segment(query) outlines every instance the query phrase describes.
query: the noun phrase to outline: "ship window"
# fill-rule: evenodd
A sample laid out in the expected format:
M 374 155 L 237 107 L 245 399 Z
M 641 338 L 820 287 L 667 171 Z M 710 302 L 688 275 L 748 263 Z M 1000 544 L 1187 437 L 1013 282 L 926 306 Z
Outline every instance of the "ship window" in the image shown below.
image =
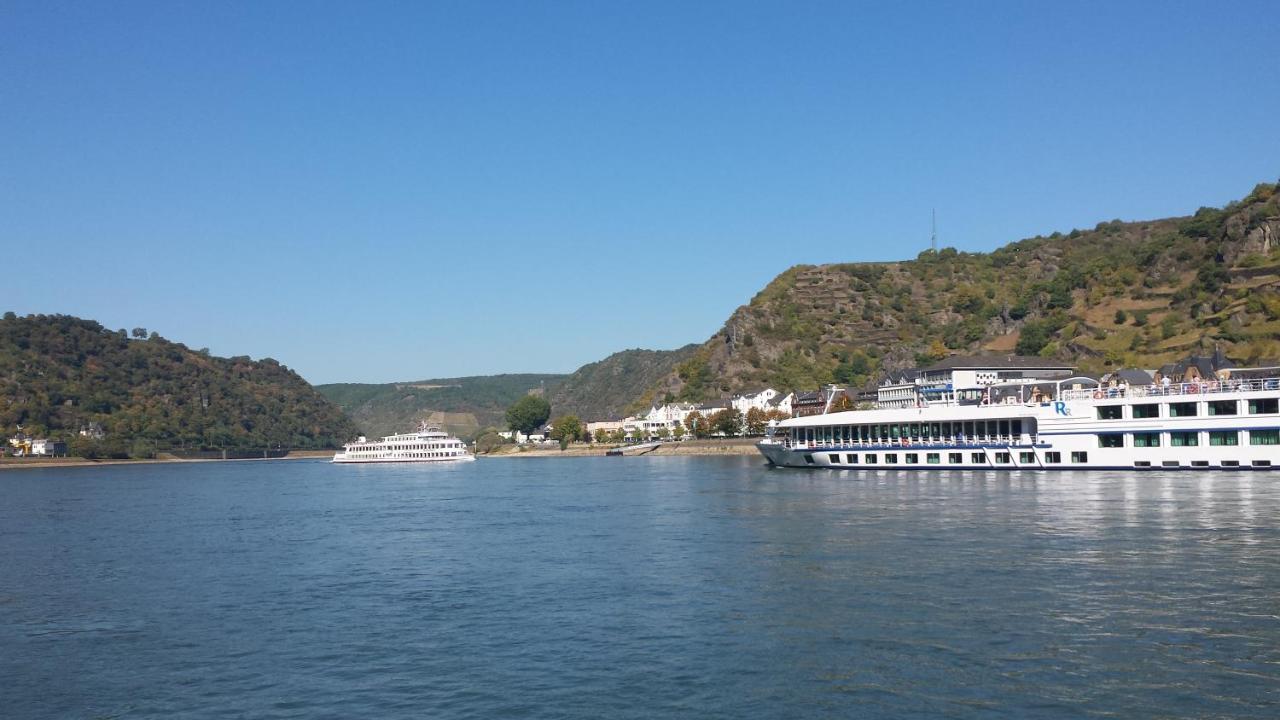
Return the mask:
M 1021 419 L 1016 419 L 1011 421 L 1011 428 L 1013 436 L 1020 436 L 1022 433 L 1022 423 Z
M 1104 448 L 1119 448 L 1124 446 L 1124 439 L 1122 434 L 1104 434 L 1106 435 L 1098 435 L 1099 447 Z
M 877 455 L 874 453 L 870 453 L 865 455 L 866 464 L 877 464 Z
M 1000 420 L 999 423 L 999 434 L 1003 437 L 1008 437 L 1010 430 L 1010 424 L 1008 420 Z
M 1268 430 L 1250 430 L 1249 435 L 1251 445 L 1275 445 L 1280 444 L 1280 430 L 1274 429 Z
M 1156 418 L 1159 417 L 1159 405 L 1154 403 L 1147 404 L 1139 404 L 1132 406 L 1132 417 L 1136 419 Z
M 1133 447 L 1160 447 L 1160 434 L 1155 432 L 1149 432 L 1147 433 L 1133 433 Z
M 1176 447 L 1198 446 L 1198 432 L 1170 432 L 1170 445 Z
M 1019 453 L 1019 462 L 1021 463 L 1028 464 L 1035 463 L 1035 457 L 1034 452 L 1028 452 L 1024 451 Z
M 1273 399 L 1258 399 L 1249 401 L 1249 414 L 1274 414 L 1280 412 L 1280 400 L 1272 398 Z
M 1238 403 L 1234 400 L 1226 400 L 1222 401 L 1211 401 L 1207 404 L 1208 414 L 1212 416 L 1219 415 L 1234 415 L 1238 414 Z
M 985 464 L 985 453 L 971 453 L 971 462 L 975 464 Z
M 1211 431 L 1209 434 L 1209 446 L 1234 446 L 1239 444 L 1238 431 Z
M 1239 461 L 1233 460 L 1225 460 L 1220 464 L 1224 467 L 1239 467 Z
M 898 455 L 895 453 L 886 453 L 885 458 L 886 464 L 896 464 L 898 461 Z
M 1007 452 L 995 452 L 996 463 L 1001 464 L 1007 464 L 1011 462 L 1011 454 Z
M 837 453 L 832 453 L 828 455 L 828 459 L 829 463 L 834 464 L 840 464 L 840 455 Z
M 1198 460 L 1190 462 L 1193 467 L 1208 467 L 1209 463 L 1207 462 L 1209 461 Z
M 1150 467 L 1151 463 L 1148 461 L 1135 461 L 1134 464 L 1135 467 L 1144 468 Z
M 1270 460 L 1254 460 L 1251 464 L 1255 467 L 1270 467 L 1272 463 Z
M 857 454 L 853 453 L 849 453 L 846 457 L 847 457 L 847 464 L 858 464 L 858 458 Z
M 1071 461 L 1074 463 L 1088 463 L 1088 456 L 1087 452 L 1081 451 L 1071 452 Z
M 1169 404 L 1169 417 L 1188 417 L 1197 415 L 1196 403 L 1192 402 L 1184 402 L 1182 403 L 1173 403 Z
M 1103 420 L 1122 419 L 1122 414 L 1123 406 L 1119 405 L 1109 405 L 1107 406 L 1098 406 L 1097 411 L 1098 419 Z
M 812 454 L 806 454 L 803 456 L 806 464 L 813 465 L 814 463 L 814 459 Z
M 1177 461 L 1169 461 L 1167 460 L 1162 462 L 1162 467 L 1180 467 L 1180 463 Z
M 905 453 L 905 462 L 908 464 L 918 464 L 918 453 Z
M 926 460 L 928 464 L 940 464 L 940 453 L 928 453 L 926 456 Z
M 951 464 L 963 464 L 963 457 L 962 453 L 949 453 L 948 458 L 948 462 Z
M 1051 464 L 1061 464 L 1061 453 L 1056 451 L 1049 451 L 1045 453 L 1045 462 Z

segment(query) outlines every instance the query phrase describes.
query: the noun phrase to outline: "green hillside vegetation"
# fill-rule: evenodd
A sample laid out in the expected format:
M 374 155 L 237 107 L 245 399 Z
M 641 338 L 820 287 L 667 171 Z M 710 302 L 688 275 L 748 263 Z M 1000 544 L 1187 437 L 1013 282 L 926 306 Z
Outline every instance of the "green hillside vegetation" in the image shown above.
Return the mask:
M 148 457 L 165 450 L 287 448 L 314 449 L 335 447 L 356 434 L 356 426 L 298 375 L 273 359 L 225 358 L 212 356 L 205 350 L 195 351 L 137 327 L 133 332 L 108 330 L 96 322 L 63 315 L 30 315 L 22 318 L 8 312 L 0 321 L 0 430 L 6 437 L 20 426 L 30 435 L 66 439 L 73 453 L 88 456 L 123 456 Z M 98 422 L 107 434 L 100 442 L 78 436 L 78 429 Z
M 654 386 L 678 366 L 692 357 L 699 348 L 695 343 L 682 348 L 667 351 L 635 349 L 620 351 L 600 361 L 584 365 L 568 377 L 549 396 L 554 416 L 573 415 L 588 421 L 617 418 L 647 406 L 650 402 L 664 400 L 663 396 L 655 395 Z
M 1142 222 L 1104 221 L 1093 228 L 1026 239 L 987 253 L 968 253 L 949 248 L 923 252 L 913 261 L 799 266 L 787 269 L 730 318 L 721 330 L 658 381 L 635 396 L 699 401 L 766 386 L 787 390 L 814 388 L 829 381 L 864 387 L 881 372 L 929 362 L 957 353 L 1037 354 L 1072 360 L 1088 372 L 1123 366 L 1153 367 L 1215 344 L 1242 363 L 1280 356 L 1280 201 L 1275 185 L 1261 184 L 1246 198 L 1222 208 L 1202 208 L 1192 216 Z
M 348 414 L 371 438 L 414 429 L 420 421 L 428 421 L 464 438 L 472 438 L 485 426 L 505 427 L 504 414 L 510 405 L 528 393 L 546 394 L 554 391 L 567 377 L 559 374 L 508 374 L 502 375 L 438 379 L 386 384 L 329 384 L 316 386 L 318 391 Z

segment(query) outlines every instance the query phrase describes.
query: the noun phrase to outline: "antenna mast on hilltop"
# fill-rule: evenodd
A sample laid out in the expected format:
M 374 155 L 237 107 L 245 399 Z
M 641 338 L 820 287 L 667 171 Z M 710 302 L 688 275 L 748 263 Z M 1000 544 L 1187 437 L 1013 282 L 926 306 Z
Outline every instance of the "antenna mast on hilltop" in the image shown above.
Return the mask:
M 936 222 L 936 209 L 931 209 L 931 248 L 934 254 L 936 254 L 938 250 L 937 245 Z

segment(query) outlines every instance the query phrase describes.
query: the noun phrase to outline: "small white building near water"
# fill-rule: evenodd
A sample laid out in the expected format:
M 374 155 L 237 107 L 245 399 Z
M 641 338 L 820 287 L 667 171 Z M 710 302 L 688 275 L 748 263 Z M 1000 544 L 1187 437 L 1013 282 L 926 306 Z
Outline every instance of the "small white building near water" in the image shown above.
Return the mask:
M 506 440 L 513 441 L 518 444 L 527 444 L 532 443 L 537 444 L 547 442 L 547 435 L 545 430 L 534 433 L 529 435 L 516 431 L 507 430 L 498 432 L 498 435 Z
M 48 439 L 35 439 L 31 441 L 31 454 L 34 456 L 66 456 L 68 452 L 67 444 L 61 441 Z
M 734 396 L 730 402 L 731 406 L 745 417 L 749 410 L 754 409 L 766 411 L 772 408 L 770 401 L 779 396 L 779 392 L 771 388 L 766 389 L 753 393 L 746 393 Z

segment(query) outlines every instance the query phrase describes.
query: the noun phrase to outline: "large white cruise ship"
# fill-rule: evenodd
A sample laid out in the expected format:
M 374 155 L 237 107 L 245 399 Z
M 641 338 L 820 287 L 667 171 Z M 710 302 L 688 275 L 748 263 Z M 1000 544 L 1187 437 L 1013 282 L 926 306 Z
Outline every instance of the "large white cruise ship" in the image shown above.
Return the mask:
M 378 441 L 370 441 L 362 436 L 356 442 L 347 444 L 332 459 L 332 463 L 417 463 L 474 461 L 474 456 L 468 452 L 463 441 L 423 422 L 416 432 L 387 436 Z
M 1280 469 L 1280 377 L 1202 381 L 1117 388 L 1059 389 L 1048 402 L 994 404 L 980 393 L 968 402 L 930 403 L 920 407 L 837 412 L 779 421 L 757 447 L 772 464 L 787 467 L 934 469 Z

